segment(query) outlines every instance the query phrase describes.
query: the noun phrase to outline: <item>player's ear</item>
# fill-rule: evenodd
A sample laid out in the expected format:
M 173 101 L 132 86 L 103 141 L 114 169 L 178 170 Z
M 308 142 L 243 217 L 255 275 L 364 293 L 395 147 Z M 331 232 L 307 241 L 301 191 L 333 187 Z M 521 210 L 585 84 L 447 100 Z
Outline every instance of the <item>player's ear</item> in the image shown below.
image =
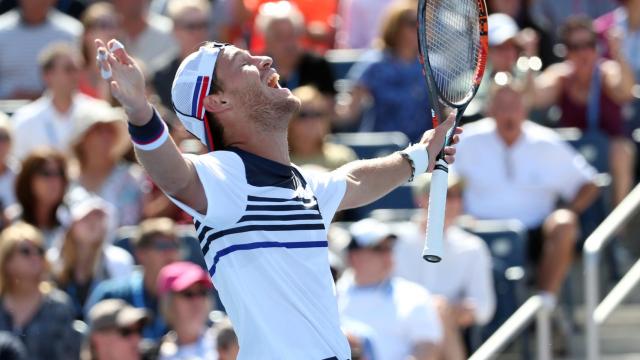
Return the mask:
M 212 94 L 205 97 L 203 101 L 203 105 L 206 110 L 213 113 L 218 113 L 230 109 L 231 106 L 229 101 L 226 97 L 223 92 L 217 92 L 219 93 Z

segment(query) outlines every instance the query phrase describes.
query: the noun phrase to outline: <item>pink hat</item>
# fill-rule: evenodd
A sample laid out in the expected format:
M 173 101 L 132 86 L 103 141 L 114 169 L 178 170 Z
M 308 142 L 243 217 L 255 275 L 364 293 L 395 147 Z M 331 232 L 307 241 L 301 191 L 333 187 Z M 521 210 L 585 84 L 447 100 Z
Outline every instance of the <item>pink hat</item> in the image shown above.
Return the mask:
M 157 290 L 159 295 L 163 295 L 169 292 L 180 292 L 197 283 L 203 284 L 210 289 L 214 287 L 208 275 L 200 266 L 190 262 L 181 261 L 172 263 L 163 267 L 158 275 Z

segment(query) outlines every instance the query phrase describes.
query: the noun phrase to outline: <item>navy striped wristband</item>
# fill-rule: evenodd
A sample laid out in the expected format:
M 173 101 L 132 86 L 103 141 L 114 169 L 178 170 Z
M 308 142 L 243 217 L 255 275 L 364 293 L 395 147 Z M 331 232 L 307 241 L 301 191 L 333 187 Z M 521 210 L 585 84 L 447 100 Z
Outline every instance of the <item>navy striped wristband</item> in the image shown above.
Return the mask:
M 169 134 L 167 126 L 163 120 L 159 116 L 156 110 L 153 108 L 153 114 L 151 119 L 145 125 L 137 126 L 130 123 L 128 125 L 128 130 L 134 146 L 142 150 L 149 151 L 154 150 L 161 146 L 168 138 Z

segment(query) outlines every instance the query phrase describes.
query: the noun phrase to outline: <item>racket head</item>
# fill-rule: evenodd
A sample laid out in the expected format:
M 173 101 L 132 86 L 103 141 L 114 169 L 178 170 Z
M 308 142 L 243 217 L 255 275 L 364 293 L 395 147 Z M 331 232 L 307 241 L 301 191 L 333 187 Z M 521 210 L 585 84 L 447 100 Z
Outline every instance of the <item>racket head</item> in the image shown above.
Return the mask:
M 483 77 L 488 55 L 488 25 L 486 5 L 484 0 L 420 0 L 418 6 L 418 33 L 419 55 L 426 81 L 435 115 L 443 119 L 442 106 L 464 110 L 477 91 Z

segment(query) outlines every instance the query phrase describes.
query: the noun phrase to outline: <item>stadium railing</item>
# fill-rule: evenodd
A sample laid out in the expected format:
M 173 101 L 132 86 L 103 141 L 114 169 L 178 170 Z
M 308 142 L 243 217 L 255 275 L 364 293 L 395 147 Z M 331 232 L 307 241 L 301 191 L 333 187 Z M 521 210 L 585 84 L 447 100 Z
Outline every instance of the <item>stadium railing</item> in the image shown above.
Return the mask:
M 606 246 L 638 212 L 640 208 L 640 185 L 637 185 L 631 192 L 611 213 L 586 240 L 583 251 L 585 298 L 586 340 L 587 360 L 595 360 L 600 358 L 599 333 L 599 326 L 603 324 L 611 313 L 629 294 L 640 281 L 640 258 L 605 297 L 602 301 L 598 303 L 600 297 L 599 282 L 599 261 L 602 253 Z

